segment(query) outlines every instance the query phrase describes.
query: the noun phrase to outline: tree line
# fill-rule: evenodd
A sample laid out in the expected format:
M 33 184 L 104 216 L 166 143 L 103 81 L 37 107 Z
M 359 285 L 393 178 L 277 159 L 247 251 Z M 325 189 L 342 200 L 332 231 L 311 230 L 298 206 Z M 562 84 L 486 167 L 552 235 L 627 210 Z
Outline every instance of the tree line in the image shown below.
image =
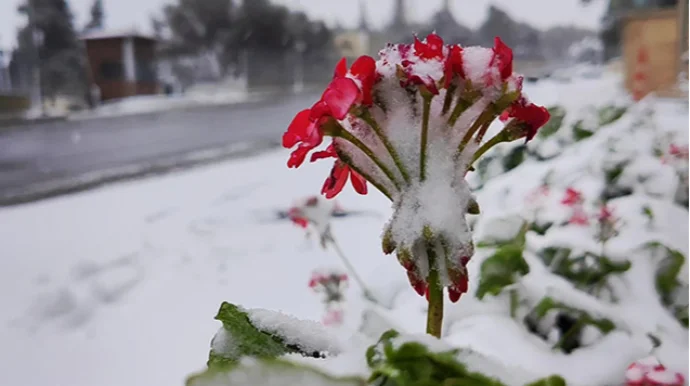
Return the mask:
M 332 50 L 332 32 L 323 22 L 311 20 L 302 12 L 296 12 L 267 0 L 177 0 L 161 9 L 160 14 L 151 18 L 152 29 L 159 39 L 160 57 L 167 59 L 188 58 L 202 55 L 211 56 L 217 63 L 223 76 L 239 71 L 243 51 L 264 51 L 279 55 L 300 49 L 306 56 L 328 55 Z M 12 52 L 10 71 L 14 82 L 29 85 L 34 80 L 29 70 L 37 66 L 40 70 L 41 87 L 44 97 L 50 98 L 59 95 L 81 96 L 87 92 L 86 59 L 84 48 L 79 38 L 80 34 L 100 29 L 106 26 L 107 16 L 104 11 L 103 0 L 94 0 L 88 22 L 82 27 L 76 26 L 67 0 L 24 0 L 17 10 L 29 23 L 18 31 L 16 48 Z

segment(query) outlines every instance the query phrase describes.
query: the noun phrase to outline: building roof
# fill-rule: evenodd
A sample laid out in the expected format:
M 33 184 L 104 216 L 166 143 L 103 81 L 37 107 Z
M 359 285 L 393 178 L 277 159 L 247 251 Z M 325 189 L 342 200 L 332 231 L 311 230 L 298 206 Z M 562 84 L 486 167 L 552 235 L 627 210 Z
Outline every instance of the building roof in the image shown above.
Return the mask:
M 152 40 L 156 40 L 156 38 L 152 35 L 144 33 L 135 28 L 127 28 L 125 29 L 103 30 L 94 30 L 86 32 L 80 36 L 80 39 L 85 40 L 114 39 L 112 38 L 126 38 L 131 37 Z

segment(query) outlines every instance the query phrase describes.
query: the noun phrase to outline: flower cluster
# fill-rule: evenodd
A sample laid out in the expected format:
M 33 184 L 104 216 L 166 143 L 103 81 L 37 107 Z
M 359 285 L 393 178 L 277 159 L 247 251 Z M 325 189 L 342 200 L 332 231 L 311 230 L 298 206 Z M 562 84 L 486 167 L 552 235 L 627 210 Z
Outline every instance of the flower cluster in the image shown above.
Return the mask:
M 300 227 L 307 229 L 310 224 L 315 229 L 319 236 L 321 244 L 325 247 L 326 242 L 332 237 L 330 229 L 330 220 L 337 207 L 336 202 L 322 198 L 321 196 L 309 196 L 295 201 L 288 211 L 287 216 L 293 223 Z
M 568 220 L 568 224 L 576 225 L 585 226 L 589 224 L 589 220 L 588 216 L 583 207 L 584 201 L 583 196 L 581 192 L 571 187 L 566 189 L 565 195 L 561 202 L 564 205 L 571 208 L 571 214 Z
M 604 203 L 600 208 L 597 217 L 597 222 L 598 228 L 597 237 L 601 243 L 605 243 L 619 234 L 619 227 L 620 219 L 614 215 L 613 210 L 614 209 Z
M 348 285 L 348 275 L 336 269 L 330 269 L 328 270 L 317 270 L 313 272 L 309 281 L 309 288 L 316 292 L 324 295 L 323 301 L 326 308 L 322 322 L 326 325 L 338 325 L 342 323 L 343 315 L 342 304 L 344 300 L 344 292 Z
M 682 386 L 686 383 L 682 374 L 668 370 L 654 357 L 651 356 L 632 363 L 627 369 L 625 374 L 626 386 Z
M 493 48 L 446 45 L 437 34 L 430 34 L 423 40 L 415 39 L 413 44 L 390 44 L 380 52 L 378 61 L 368 56 L 359 57 L 348 69 L 345 58 L 337 64 L 333 78 L 313 107 L 298 112 L 283 137 L 283 147 L 294 148 L 288 162 L 289 167 L 301 166 L 310 152 L 321 145 L 325 135 L 333 140 L 324 150 L 312 152 L 310 161 L 334 157 L 334 165 L 322 188 L 322 192 L 328 199 L 337 196 L 349 180 L 357 193 L 366 194 L 370 183 L 393 202 L 394 213 L 384 232 L 383 247 L 385 254 L 396 252 L 401 265 L 406 269 L 412 286 L 423 296 L 433 281 L 434 288 L 447 287 L 451 301 L 456 301 L 467 289 L 466 265 L 474 249 L 465 217 L 467 213 L 478 213 L 479 209 L 470 192 L 465 176 L 479 157 L 496 144 L 524 138 L 529 141 L 549 118 L 547 110 L 528 101 L 522 90 L 522 77 L 513 72 L 513 52 L 497 37 Z M 484 138 L 490 125 L 499 117 L 505 124 L 501 132 L 488 139 Z

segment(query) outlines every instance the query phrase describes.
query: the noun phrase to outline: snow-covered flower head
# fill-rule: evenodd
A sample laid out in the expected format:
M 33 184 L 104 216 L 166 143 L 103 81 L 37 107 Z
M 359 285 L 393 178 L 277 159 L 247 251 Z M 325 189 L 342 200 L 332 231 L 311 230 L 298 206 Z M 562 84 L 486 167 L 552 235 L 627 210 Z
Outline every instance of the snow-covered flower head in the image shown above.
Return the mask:
M 650 356 L 639 360 L 630 364 L 625 373 L 626 386 L 682 386 L 686 383 L 682 374 L 668 370 L 653 356 Z
M 330 229 L 330 219 L 336 207 L 335 201 L 325 199 L 325 197 L 313 195 L 296 200 L 290 208 L 287 213 L 288 218 L 295 224 L 303 228 L 307 228 L 311 224 L 317 231 L 321 238 L 328 237 L 328 233 Z
M 325 295 L 324 302 L 327 303 L 343 301 L 344 295 L 344 290 L 349 286 L 347 274 L 338 269 L 331 268 L 329 269 L 324 269 L 314 270 L 311 275 L 309 282 L 309 288 L 318 293 L 322 293 Z
M 378 61 L 368 56 L 359 57 L 348 70 L 345 58 L 337 64 L 333 79 L 314 106 L 297 113 L 283 137 L 283 147 L 294 148 L 288 162 L 289 167 L 300 167 L 311 150 L 321 145 L 324 135 L 334 139 L 325 150 L 312 153 L 311 161 L 324 158 L 335 158 L 333 169 L 323 185 L 322 192 L 328 199 L 337 195 L 349 180 L 357 193 L 367 194 L 369 182 L 392 201 L 395 212 L 384 233 L 384 253 L 397 252 L 398 258 L 407 271 L 411 283 L 420 294 L 424 294 L 431 274 L 444 287 L 448 287 L 451 300 L 456 301 L 467 288 L 465 266 L 474 249 L 465 215 L 469 212 L 478 213 L 478 207 L 471 195 L 465 176 L 476 159 L 494 145 L 522 138 L 530 139 L 549 118 L 547 110 L 530 102 L 522 92 L 522 77 L 513 72 L 513 52 L 497 37 L 493 48 L 446 45 L 438 35 L 430 34 L 424 41 L 415 38 L 414 44 L 390 44 L 380 51 Z M 506 122 L 504 130 L 488 140 L 483 139 L 490 125 L 499 115 Z

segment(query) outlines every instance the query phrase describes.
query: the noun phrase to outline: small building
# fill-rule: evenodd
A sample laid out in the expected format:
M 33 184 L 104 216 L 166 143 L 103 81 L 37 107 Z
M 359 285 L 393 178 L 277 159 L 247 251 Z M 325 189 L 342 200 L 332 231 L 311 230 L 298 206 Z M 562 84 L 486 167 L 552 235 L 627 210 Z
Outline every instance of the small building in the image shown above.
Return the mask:
M 94 31 L 82 36 L 85 46 L 88 59 L 89 77 L 93 89 L 97 90 L 98 98 L 102 101 L 140 95 L 151 95 L 159 92 L 159 84 L 156 72 L 156 39 L 134 31 L 109 32 L 105 31 Z
M 690 64 L 684 54 L 690 50 L 690 20 L 688 16 L 690 9 L 690 0 L 680 0 L 670 6 L 641 8 L 631 10 L 622 17 L 622 31 L 621 38 L 623 66 L 625 73 L 625 84 L 627 89 L 633 93 L 635 87 L 640 87 L 639 82 L 640 76 L 644 79 L 643 86 L 646 92 L 654 92 L 661 96 L 675 97 L 681 95 L 678 85 L 679 76 L 683 74 L 690 79 Z

